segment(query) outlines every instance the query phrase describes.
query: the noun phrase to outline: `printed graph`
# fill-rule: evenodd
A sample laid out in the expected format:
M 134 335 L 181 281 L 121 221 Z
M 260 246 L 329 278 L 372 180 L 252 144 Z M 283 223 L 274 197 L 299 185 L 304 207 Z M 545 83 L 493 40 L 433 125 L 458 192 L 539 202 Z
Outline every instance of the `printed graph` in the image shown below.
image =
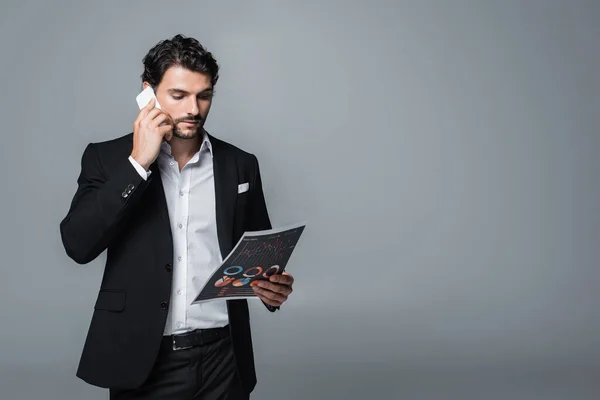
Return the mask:
M 245 234 L 219 268 L 211 277 L 194 302 L 217 298 L 244 297 L 257 297 L 251 287 L 261 280 L 268 280 L 272 274 L 282 274 L 303 232 L 306 225 L 302 224 L 284 229 L 265 231 L 261 233 L 250 232 Z

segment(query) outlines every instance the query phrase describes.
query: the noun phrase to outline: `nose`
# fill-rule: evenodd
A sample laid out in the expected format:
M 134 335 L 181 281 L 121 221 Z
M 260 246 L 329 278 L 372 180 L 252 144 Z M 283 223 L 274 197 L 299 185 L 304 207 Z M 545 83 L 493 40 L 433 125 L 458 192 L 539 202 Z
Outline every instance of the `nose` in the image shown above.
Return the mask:
M 189 103 L 188 106 L 188 114 L 196 116 L 198 114 L 199 110 L 197 99 L 194 97 L 190 97 Z

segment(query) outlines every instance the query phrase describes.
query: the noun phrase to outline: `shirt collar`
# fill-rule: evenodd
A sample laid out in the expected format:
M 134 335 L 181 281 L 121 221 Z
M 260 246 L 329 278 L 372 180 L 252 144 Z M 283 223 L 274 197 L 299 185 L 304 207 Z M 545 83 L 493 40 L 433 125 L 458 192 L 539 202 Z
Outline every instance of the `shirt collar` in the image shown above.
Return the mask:
M 210 154 L 211 154 L 211 158 L 213 157 L 213 153 L 212 144 L 209 139 L 208 134 L 206 131 L 204 131 L 203 138 L 200 150 L 202 151 L 203 148 L 207 148 Z
M 203 130 L 203 137 L 200 149 L 192 158 L 191 162 L 197 161 L 200 153 L 206 149 L 208 150 L 211 156 L 211 160 L 214 157 L 213 152 L 212 145 L 208 136 L 207 132 Z M 161 152 L 163 152 L 167 155 L 171 156 L 171 146 L 167 141 L 163 141 L 160 148 Z

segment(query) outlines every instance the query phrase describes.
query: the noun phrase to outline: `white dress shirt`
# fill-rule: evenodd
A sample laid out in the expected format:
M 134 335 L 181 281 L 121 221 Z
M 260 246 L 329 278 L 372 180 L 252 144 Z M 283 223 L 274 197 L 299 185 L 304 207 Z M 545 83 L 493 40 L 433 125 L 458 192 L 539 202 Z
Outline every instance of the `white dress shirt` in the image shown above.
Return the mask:
M 166 199 L 173 240 L 173 276 L 169 310 L 164 335 L 178 334 L 196 329 L 204 329 L 226 326 L 228 322 L 226 300 L 213 300 L 191 305 L 191 303 L 213 273 L 223 263 L 217 236 L 215 191 L 214 183 L 212 146 L 205 133 L 200 149 L 180 171 L 177 162 L 171 154 L 171 146 L 166 142 L 162 143 L 157 161 Z M 129 160 L 144 179 L 150 177 L 151 171 L 147 171 L 130 156 Z

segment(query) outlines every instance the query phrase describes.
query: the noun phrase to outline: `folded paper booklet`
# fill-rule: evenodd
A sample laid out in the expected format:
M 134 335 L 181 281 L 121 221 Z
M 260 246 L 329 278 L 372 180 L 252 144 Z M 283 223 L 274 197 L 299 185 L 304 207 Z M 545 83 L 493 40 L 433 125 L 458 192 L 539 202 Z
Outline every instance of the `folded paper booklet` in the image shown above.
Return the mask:
M 299 223 L 281 228 L 268 230 L 249 232 L 244 233 L 236 245 L 221 265 L 212 275 L 195 299 L 192 304 L 214 299 L 249 298 L 258 298 L 251 286 L 255 285 L 261 280 L 268 280 L 271 275 L 283 273 L 307 223 Z

